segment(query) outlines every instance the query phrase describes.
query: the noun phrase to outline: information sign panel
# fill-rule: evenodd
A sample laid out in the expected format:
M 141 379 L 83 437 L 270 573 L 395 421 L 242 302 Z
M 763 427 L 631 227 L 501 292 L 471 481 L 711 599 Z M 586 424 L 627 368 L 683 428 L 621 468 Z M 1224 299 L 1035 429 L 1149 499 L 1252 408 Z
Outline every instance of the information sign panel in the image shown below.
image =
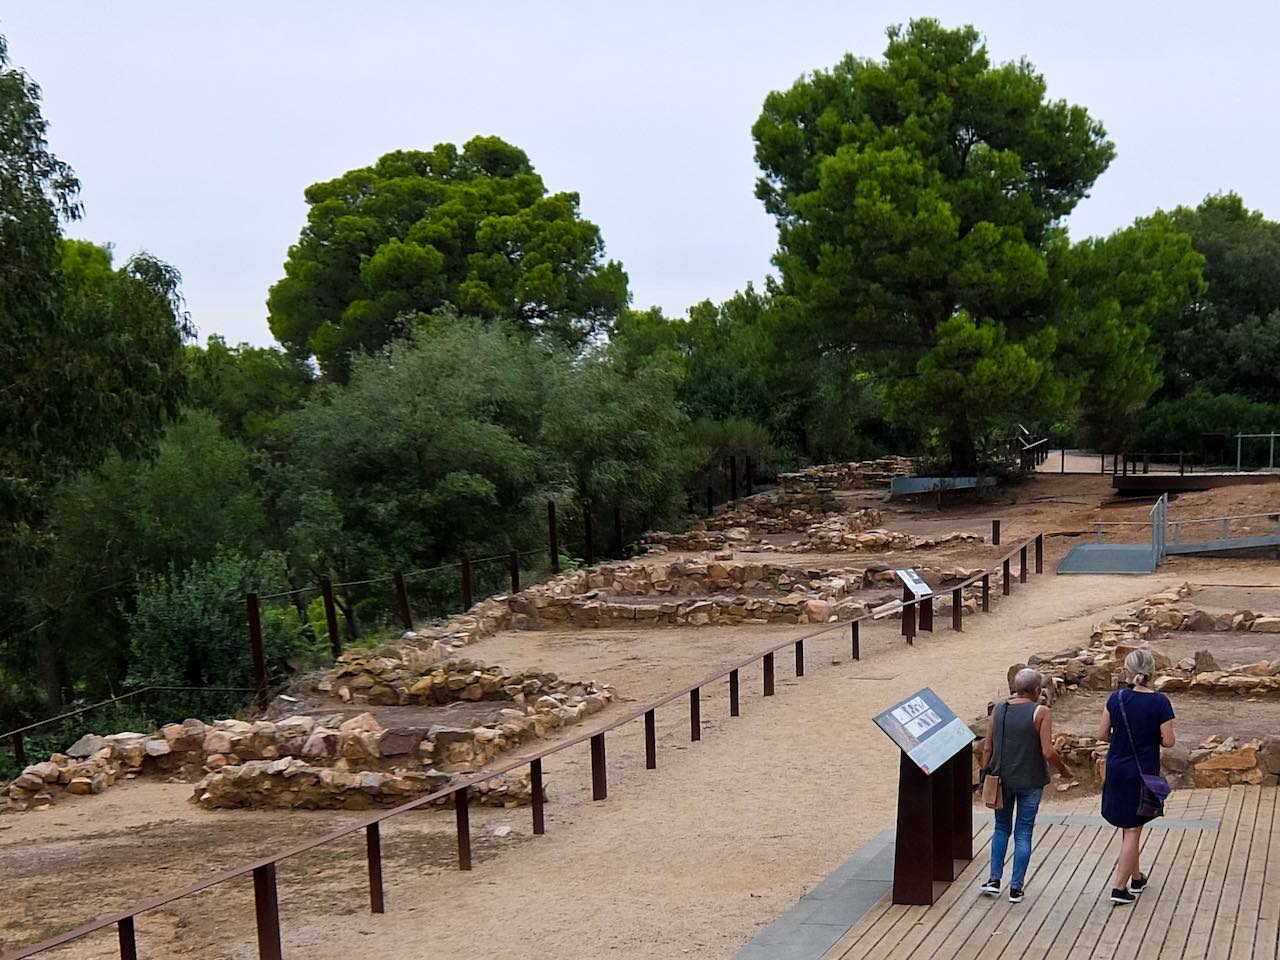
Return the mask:
M 932 595 L 933 590 L 914 569 L 904 569 L 895 571 L 898 577 L 917 599 Z
M 939 770 L 946 761 L 976 739 L 970 728 L 953 713 L 930 688 L 926 688 L 875 716 L 875 722 L 926 775 Z

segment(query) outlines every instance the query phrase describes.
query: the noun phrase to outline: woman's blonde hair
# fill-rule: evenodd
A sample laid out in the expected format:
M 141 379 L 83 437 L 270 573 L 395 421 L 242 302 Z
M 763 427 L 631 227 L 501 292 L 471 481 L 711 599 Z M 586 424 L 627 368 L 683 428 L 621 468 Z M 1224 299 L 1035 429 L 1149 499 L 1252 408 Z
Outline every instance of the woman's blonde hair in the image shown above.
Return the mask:
M 1133 679 L 1136 684 L 1146 685 L 1152 677 L 1156 668 L 1155 658 L 1150 651 L 1143 649 L 1136 649 L 1129 653 L 1124 661 L 1124 669 Z

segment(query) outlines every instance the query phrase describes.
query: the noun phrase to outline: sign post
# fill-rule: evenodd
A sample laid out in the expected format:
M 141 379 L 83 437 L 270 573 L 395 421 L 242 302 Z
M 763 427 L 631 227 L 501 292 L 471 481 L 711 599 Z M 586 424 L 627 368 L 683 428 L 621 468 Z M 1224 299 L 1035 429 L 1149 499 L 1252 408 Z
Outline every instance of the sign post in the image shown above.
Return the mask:
M 972 732 L 928 687 L 875 716 L 875 723 L 901 748 L 893 888 L 894 904 L 931 905 L 972 858 Z
M 933 632 L 933 590 L 913 568 L 894 571 L 903 584 L 903 603 L 908 604 L 913 600 L 917 602 L 904 608 L 902 633 L 912 642 L 918 624 L 919 630 Z

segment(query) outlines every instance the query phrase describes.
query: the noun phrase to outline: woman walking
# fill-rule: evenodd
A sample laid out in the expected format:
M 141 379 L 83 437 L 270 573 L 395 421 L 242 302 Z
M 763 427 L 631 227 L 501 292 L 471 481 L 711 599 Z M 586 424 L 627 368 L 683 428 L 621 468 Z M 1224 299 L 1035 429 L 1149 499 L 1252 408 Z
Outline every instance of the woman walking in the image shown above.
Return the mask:
M 1098 738 L 1109 743 L 1102 800 L 1102 815 L 1111 824 L 1121 829 L 1121 844 L 1109 900 L 1116 904 L 1131 904 L 1147 885 L 1148 878 L 1141 870 L 1139 860 L 1142 828 L 1160 813 L 1163 797 L 1153 797 L 1144 782 L 1144 775 L 1158 777 L 1160 773 L 1160 746 L 1171 747 L 1176 743 L 1173 727 L 1174 712 L 1169 699 L 1148 686 L 1155 669 L 1154 657 L 1145 649 L 1131 651 L 1124 661 L 1127 687 L 1111 694 L 1099 721 Z
M 996 706 L 989 718 L 982 759 L 983 770 L 1000 777 L 1003 805 L 995 811 L 995 825 L 991 845 L 991 867 L 989 879 L 982 884 L 981 893 L 990 896 L 999 896 L 1006 852 L 1011 833 L 1015 842 L 1009 901 L 1014 904 L 1023 901 L 1025 878 L 1031 856 L 1034 825 L 1043 789 L 1050 782 L 1049 763 L 1069 779 L 1071 772 L 1053 745 L 1051 710 L 1039 702 L 1043 676 L 1034 668 L 1023 668 L 1014 677 L 1014 696 Z

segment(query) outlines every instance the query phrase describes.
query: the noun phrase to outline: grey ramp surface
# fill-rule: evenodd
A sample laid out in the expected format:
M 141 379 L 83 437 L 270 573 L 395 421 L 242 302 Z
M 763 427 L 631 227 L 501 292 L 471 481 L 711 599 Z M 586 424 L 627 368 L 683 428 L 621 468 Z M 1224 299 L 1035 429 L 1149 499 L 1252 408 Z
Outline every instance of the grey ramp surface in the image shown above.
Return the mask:
M 1152 545 L 1148 544 L 1091 544 L 1077 544 L 1058 565 L 1057 574 L 1149 574 L 1155 571 Z
M 735 960 L 819 960 L 869 910 L 891 890 L 894 860 L 894 831 L 886 830 L 878 835 L 801 899 L 793 908 L 773 923 L 735 955 Z

